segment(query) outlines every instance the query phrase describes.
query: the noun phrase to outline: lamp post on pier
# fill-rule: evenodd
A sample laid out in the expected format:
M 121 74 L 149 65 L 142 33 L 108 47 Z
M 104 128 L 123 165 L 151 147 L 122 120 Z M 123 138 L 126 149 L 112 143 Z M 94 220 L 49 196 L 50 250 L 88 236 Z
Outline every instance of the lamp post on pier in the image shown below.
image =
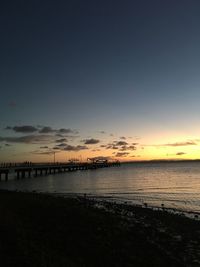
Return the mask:
M 54 165 L 55 163 L 55 156 L 56 152 L 53 152 L 54 156 Z

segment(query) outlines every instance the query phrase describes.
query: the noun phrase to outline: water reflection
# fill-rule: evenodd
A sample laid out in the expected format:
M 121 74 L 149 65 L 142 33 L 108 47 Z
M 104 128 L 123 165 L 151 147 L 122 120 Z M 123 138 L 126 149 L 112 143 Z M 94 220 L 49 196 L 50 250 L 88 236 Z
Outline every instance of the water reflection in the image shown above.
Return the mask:
M 163 204 L 167 207 L 177 208 L 186 210 L 199 211 L 200 213 L 200 162 L 180 162 L 178 163 L 143 163 L 125 164 L 118 168 L 109 168 L 94 170 L 71 172 L 33 178 L 29 178 L 18 181 L 14 180 L 7 182 L 2 181 L 0 184 L 0 188 L 4 188 L 12 190 L 17 190 L 47 192 L 92 194 L 132 201 L 136 203 L 142 203 L 146 202 L 151 205 L 156 206 Z

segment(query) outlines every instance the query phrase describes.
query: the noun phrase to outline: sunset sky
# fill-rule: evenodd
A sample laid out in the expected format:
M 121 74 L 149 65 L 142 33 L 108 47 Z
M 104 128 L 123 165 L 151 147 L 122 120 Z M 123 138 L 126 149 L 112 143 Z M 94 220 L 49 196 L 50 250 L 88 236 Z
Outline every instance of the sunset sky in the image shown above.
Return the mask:
M 72 158 L 84 159 L 101 156 L 122 160 L 179 159 L 196 159 L 200 157 L 200 0 L 171 0 L 165 1 L 157 0 L 103 1 L 88 0 L 56 1 L 49 0 L 39 1 L 11 1 L 0 3 L 0 31 L 1 35 L 0 54 L 0 162 L 21 161 L 52 161 L 56 151 L 56 161 L 65 161 Z

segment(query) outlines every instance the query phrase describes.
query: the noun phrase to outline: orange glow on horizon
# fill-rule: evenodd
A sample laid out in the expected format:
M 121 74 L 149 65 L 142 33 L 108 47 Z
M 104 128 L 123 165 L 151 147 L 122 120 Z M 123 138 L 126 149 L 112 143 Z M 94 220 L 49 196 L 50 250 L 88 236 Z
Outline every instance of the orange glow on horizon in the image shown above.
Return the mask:
M 55 162 L 66 162 L 72 159 L 76 159 L 80 161 L 87 161 L 87 158 L 102 156 L 122 161 L 133 161 L 154 160 L 189 159 L 187 160 L 200 158 L 200 140 L 195 136 L 190 136 L 186 138 L 184 134 L 174 135 L 167 133 L 170 135 L 157 134 L 154 138 L 153 135 L 144 137 L 138 140 L 129 139 L 127 138 L 126 140 L 130 145 L 135 142 L 139 144 L 136 145 L 136 150 L 128 150 L 124 151 L 119 149 L 106 149 L 105 147 L 101 147 L 102 144 L 108 144 L 112 142 L 112 140 L 119 140 L 119 138 L 109 137 L 101 140 L 100 144 L 88 146 L 88 149 L 77 151 L 62 151 L 52 150 L 46 153 L 38 150 L 38 145 L 24 144 L 17 144 L 7 148 L 4 153 L 4 159 L 1 159 L 1 162 L 22 162 L 26 161 L 37 162 L 54 162 L 54 151 L 55 153 Z M 117 152 L 124 153 L 128 153 L 127 155 L 120 157 L 115 156 Z M 12 153 L 15 146 L 14 152 L 16 153 Z M 126 135 L 130 137 L 130 134 Z

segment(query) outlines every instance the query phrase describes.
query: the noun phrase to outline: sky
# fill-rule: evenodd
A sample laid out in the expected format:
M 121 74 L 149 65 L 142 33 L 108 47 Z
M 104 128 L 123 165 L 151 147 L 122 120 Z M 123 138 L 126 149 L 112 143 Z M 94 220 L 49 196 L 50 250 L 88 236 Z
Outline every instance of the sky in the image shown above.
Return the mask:
M 163 1 L 159 0 L 87 1 L 76 0 L 70 1 L 49 0 L 11 1 L 1 1 L 0 8 L 0 32 L 1 36 L 0 49 L 0 162 L 37 161 L 52 161 L 55 153 L 57 161 L 64 161 L 75 158 L 81 160 L 94 157 L 106 157 L 111 159 L 128 160 L 175 159 L 195 159 L 200 158 L 200 51 L 200 0 L 173 0 Z

